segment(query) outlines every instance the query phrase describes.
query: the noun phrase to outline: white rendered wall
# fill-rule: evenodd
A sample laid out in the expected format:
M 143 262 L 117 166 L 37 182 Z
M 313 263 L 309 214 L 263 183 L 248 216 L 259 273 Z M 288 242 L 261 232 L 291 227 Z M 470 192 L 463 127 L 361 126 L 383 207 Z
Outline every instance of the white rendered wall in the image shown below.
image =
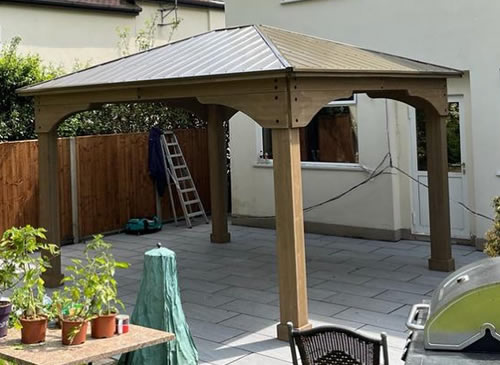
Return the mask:
M 138 1 L 138 5 L 142 7 L 142 12 L 137 15 L 103 11 L 63 8 L 35 5 L 0 3 L 0 43 L 8 43 L 13 37 L 18 36 L 22 37 L 21 50 L 25 52 L 38 53 L 44 62 L 63 67 L 67 71 L 71 71 L 77 61 L 83 64 L 95 64 L 114 59 L 120 56 L 118 44 L 119 40 L 117 28 L 129 28 L 132 40 L 129 50 L 135 52 L 133 41 L 137 32 L 145 28 L 145 22 L 157 14 L 158 3 Z M 218 28 L 223 28 L 225 23 L 223 9 L 217 9 L 197 7 L 179 6 L 178 16 L 181 20 L 179 27 L 173 32 L 171 39 L 175 40 L 184 38 Z M 157 27 L 155 46 L 167 43 L 171 35 L 172 30 L 171 26 Z
M 228 26 L 253 23 L 266 24 L 353 44 L 364 47 L 466 70 L 469 74 L 463 79 L 449 81 L 449 94 L 463 95 L 466 112 L 466 151 L 468 204 L 474 209 L 492 216 L 491 199 L 500 193 L 500 177 L 495 176 L 500 169 L 500 70 L 500 50 L 498 44 L 500 4 L 485 0 L 472 1 L 466 0 L 419 1 L 401 0 L 307 0 L 282 4 L 280 0 L 226 0 L 226 21 Z M 388 227 L 395 229 L 411 227 L 411 191 L 408 179 L 400 175 L 394 175 L 368 185 L 349 196 L 306 216 L 306 220 L 330 221 L 328 223 L 377 228 Z M 247 155 L 248 164 L 238 167 L 232 177 L 233 186 L 252 176 L 259 176 L 253 189 L 233 191 L 233 214 L 253 215 L 262 209 L 257 201 L 265 201 L 264 206 L 272 206 L 272 192 L 262 191 L 262 186 L 273 179 L 249 163 L 253 152 L 244 143 L 232 148 L 235 162 L 240 161 L 239 153 Z M 317 171 L 303 170 L 304 204 L 324 200 L 366 176 L 361 172 Z M 378 129 L 385 121 L 385 111 L 381 111 L 377 102 L 367 106 L 366 121 L 360 117 L 360 161 L 371 167 L 386 144 Z M 393 152 L 400 167 L 410 170 L 408 115 L 407 107 L 390 102 L 388 110 Z M 470 216 L 471 234 L 482 237 L 490 223 L 483 219 Z M 240 128 L 247 128 L 248 123 L 236 116 L 232 126 L 232 135 L 238 135 Z
M 238 216 L 268 216 L 274 214 L 274 198 L 272 165 L 258 161 L 261 131 L 254 121 L 242 113 L 238 113 L 231 121 L 230 128 L 231 133 L 232 169 L 232 214 Z M 397 183 L 398 177 L 387 172 L 348 195 L 336 201 L 315 209 L 305 214 L 305 221 L 355 227 L 364 227 L 388 230 L 398 230 L 408 224 L 409 220 L 402 222 L 399 211 L 399 201 L 395 201 L 393 185 Z M 358 124 L 360 165 L 373 170 L 381 161 L 388 151 L 386 128 L 386 102 L 382 100 L 373 100 L 364 95 L 358 95 L 358 105 L 356 109 L 356 117 Z M 314 205 L 340 193 L 368 177 L 369 173 L 360 168 L 319 163 L 302 163 L 304 207 Z M 387 101 L 390 124 L 396 124 L 394 119 L 398 103 Z M 391 150 L 394 152 L 397 148 L 394 129 L 390 129 Z

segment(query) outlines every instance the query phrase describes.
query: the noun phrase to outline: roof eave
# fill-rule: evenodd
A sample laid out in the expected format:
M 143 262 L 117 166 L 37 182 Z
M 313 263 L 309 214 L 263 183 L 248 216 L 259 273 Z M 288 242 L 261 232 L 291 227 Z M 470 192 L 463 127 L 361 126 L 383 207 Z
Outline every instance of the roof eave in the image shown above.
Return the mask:
M 225 4 L 223 3 L 218 2 L 214 1 L 192 0 L 178 0 L 178 5 L 182 6 L 201 7 L 206 8 L 210 8 L 224 10 L 225 8 Z M 141 0 L 144 1 L 158 3 L 164 3 L 167 1 L 155 0 Z M 169 1 L 166 2 L 175 2 L 171 0 Z
M 302 76 L 311 76 L 316 77 L 320 76 L 325 77 L 395 77 L 410 77 L 433 78 L 462 78 L 465 72 L 457 70 L 443 71 L 425 71 L 427 72 L 419 71 L 376 71 L 342 70 L 308 69 L 310 68 L 294 68 L 293 72 Z
M 0 2 L 6 2 L 22 4 L 26 4 L 57 7 L 60 8 L 69 8 L 78 9 L 95 10 L 109 12 L 121 13 L 133 15 L 138 15 L 142 10 L 142 8 L 136 5 L 136 6 L 128 8 L 124 7 L 118 7 L 102 5 L 92 4 L 65 3 L 55 0 L 1 0 Z
M 57 87 L 34 90 L 31 90 L 34 86 L 28 86 L 15 90 L 20 96 L 38 96 L 71 93 L 113 90 L 160 86 L 167 85 L 172 86 L 190 84 L 203 84 L 227 81 L 239 81 L 280 76 L 284 76 L 291 73 L 304 77 L 364 77 L 405 78 L 439 78 L 462 77 L 463 72 L 454 71 L 446 72 L 393 72 L 367 71 L 323 70 L 319 70 L 294 68 L 286 68 L 281 70 L 277 70 L 250 72 L 226 75 L 213 75 L 177 78 L 160 80 L 138 81 L 120 83 L 87 85 L 70 87 Z
M 186 5 L 198 7 L 212 8 L 217 9 L 225 9 L 225 4 L 214 2 L 207 1 L 193 0 L 179 0 L 178 4 L 182 5 Z
M 142 81 L 135 81 L 119 83 L 97 84 L 47 88 L 35 90 L 31 90 L 34 86 L 27 86 L 17 89 L 16 93 L 22 96 L 39 96 L 60 94 L 115 90 L 153 87 L 160 86 L 167 86 L 172 87 L 178 85 L 183 85 L 190 84 L 190 85 L 215 83 L 227 81 L 243 81 L 268 78 L 283 77 L 290 73 L 290 69 L 272 70 L 247 72 L 232 74 L 211 75 L 203 76 L 185 77 L 166 79 Z

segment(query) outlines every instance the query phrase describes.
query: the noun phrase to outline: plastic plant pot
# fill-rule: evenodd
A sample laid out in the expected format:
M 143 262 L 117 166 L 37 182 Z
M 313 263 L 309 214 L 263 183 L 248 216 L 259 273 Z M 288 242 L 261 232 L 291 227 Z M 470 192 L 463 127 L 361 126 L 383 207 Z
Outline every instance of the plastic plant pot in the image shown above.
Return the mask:
M 45 342 L 46 333 L 47 325 L 47 318 L 43 317 L 41 318 L 32 320 L 28 319 L 20 318 L 21 326 L 22 324 L 21 335 L 21 342 L 24 344 L 34 344 L 38 343 Z
M 116 330 L 116 313 L 111 313 L 113 314 L 99 316 L 91 321 L 91 337 L 96 339 L 103 338 L 110 338 L 115 334 Z
M 65 345 L 77 345 L 85 343 L 86 339 L 87 332 L 88 326 L 88 321 L 69 321 L 62 319 L 62 343 Z M 74 337 L 70 336 L 77 330 L 78 331 Z
M 12 310 L 12 305 L 10 302 L 6 301 L 0 301 L 0 338 L 6 336 L 7 334 L 9 322 L 9 316 Z

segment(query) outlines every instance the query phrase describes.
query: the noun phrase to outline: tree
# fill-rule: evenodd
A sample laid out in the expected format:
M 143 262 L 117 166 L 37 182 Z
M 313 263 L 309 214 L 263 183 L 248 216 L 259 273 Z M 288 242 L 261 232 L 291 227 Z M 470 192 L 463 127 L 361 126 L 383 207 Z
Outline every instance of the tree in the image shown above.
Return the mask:
M 30 54 L 26 55 L 19 54 L 18 47 L 22 38 L 16 37 L 1 48 L 0 53 L 0 141 L 5 141 L 29 139 L 36 138 L 34 127 L 34 110 L 31 98 L 21 97 L 16 94 L 16 89 L 32 84 L 52 79 L 61 73 L 60 69 L 44 66 L 39 56 Z
M 21 39 L 17 36 L 10 43 L 3 47 L 0 53 L 0 141 L 24 140 L 37 138 L 34 126 L 35 122 L 33 102 L 31 98 L 21 97 L 16 94 L 16 89 L 39 82 L 49 80 L 64 73 L 62 69 L 49 66 L 44 66 L 40 57 L 32 54 L 21 55 L 18 50 Z M 82 112 L 68 118 L 59 125 L 57 134 L 61 137 L 68 137 L 86 135 L 139 132 L 149 131 L 151 127 L 157 126 L 164 130 L 180 128 L 196 128 L 205 127 L 206 123 L 191 113 L 181 109 L 171 108 L 163 103 L 134 103 L 105 105 L 97 110 Z M 147 21 L 144 28 L 138 31 L 135 41 L 138 50 L 145 50 L 154 46 L 155 30 L 157 26 L 156 18 Z M 128 44 L 128 31 L 118 31 L 120 54 L 128 54 L 128 49 L 120 49 L 120 44 Z M 88 63 L 75 61 L 74 71 L 88 67 Z M 172 33 L 178 27 L 178 22 L 172 25 Z

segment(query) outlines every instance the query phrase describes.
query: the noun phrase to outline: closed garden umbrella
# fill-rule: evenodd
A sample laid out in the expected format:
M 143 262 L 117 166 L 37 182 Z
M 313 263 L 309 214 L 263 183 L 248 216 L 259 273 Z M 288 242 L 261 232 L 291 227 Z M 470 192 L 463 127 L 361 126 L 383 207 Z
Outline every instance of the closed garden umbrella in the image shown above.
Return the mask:
M 174 333 L 176 337 L 174 341 L 122 355 L 119 365 L 198 365 L 198 353 L 190 332 L 182 307 L 180 293 L 177 280 L 176 257 L 174 252 L 166 248 L 159 248 L 145 252 L 143 275 L 139 292 L 131 319 L 131 323 L 147 327 Z

